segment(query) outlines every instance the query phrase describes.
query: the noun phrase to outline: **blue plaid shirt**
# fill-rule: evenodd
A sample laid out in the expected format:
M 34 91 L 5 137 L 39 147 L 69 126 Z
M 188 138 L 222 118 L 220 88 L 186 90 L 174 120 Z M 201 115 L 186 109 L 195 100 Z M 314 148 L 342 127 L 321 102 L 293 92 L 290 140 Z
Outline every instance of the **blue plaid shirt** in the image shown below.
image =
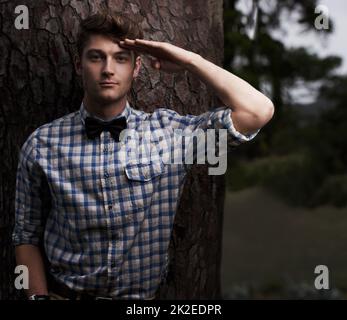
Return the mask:
M 120 160 L 118 154 L 123 142 L 115 142 L 107 131 L 101 133 L 100 137 L 93 140 L 87 138 L 83 121 L 89 115 L 82 102 L 79 110 L 41 126 L 32 133 L 23 145 L 20 154 L 17 173 L 15 211 L 16 216 L 13 237 L 14 245 L 27 244 L 39 245 L 42 240 L 50 266 L 49 271 L 56 280 L 62 282 L 74 290 L 88 292 L 95 295 L 126 299 L 145 299 L 153 297 L 161 282 L 166 277 L 168 261 L 167 253 L 176 209 L 186 174 L 187 167 L 182 164 L 165 164 L 158 162 L 139 164 L 129 161 L 125 163 Z M 196 116 L 190 115 L 183 116 L 170 109 L 160 108 L 151 113 L 135 110 L 127 103 L 123 112 L 116 117 L 126 116 L 128 128 L 137 130 L 144 122 L 149 123 L 151 129 L 165 128 L 170 132 L 179 128 L 193 131 L 199 128 L 226 128 L 228 133 L 228 144 L 231 148 L 243 142 L 251 140 L 258 132 L 248 136 L 242 135 L 234 129 L 231 118 L 231 108 L 223 107 Z

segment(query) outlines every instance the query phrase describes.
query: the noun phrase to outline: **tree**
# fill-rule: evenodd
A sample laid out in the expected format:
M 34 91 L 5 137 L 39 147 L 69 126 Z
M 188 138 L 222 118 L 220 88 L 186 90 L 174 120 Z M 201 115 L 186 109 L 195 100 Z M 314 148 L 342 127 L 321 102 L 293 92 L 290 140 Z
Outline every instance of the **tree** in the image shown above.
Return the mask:
M 2 27 L 0 35 L 0 78 L 1 84 L 0 125 L 0 147 L 3 153 L 1 159 L 0 206 L 1 210 L 0 223 L 0 249 L 2 253 L 0 271 L 0 299 L 11 299 L 19 296 L 13 286 L 14 276 L 14 259 L 11 235 L 14 219 L 15 176 L 20 148 L 30 133 L 39 126 L 78 109 L 82 97 L 82 92 L 73 69 L 73 57 L 78 21 L 101 8 L 112 9 L 119 12 L 127 13 L 144 28 L 146 38 L 161 41 L 167 41 L 196 52 L 213 62 L 221 65 L 223 53 L 222 0 L 208 0 L 202 7 L 200 0 L 191 1 L 179 0 L 175 1 L 123 0 L 96 1 L 88 0 L 40 0 L 36 1 L 20 0 L 0 3 L 0 19 Z M 171 261 L 167 283 L 160 290 L 160 298 L 217 298 L 220 293 L 220 272 L 222 220 L 224 193 L 224 178 L 220 176 L 208 176 L 206 167 L 194 167 L 187 177 L 185 188 L 176 218 L 170 250 Z M 209 89 L 191 74 L 183 73 L 174 75 L 160 74 L 145 63 L 140 76 L 135 83 L 129 99 L 138 108 L 149 112 L 160 106 L 167 106 L 182 113 L 199 114 L 216 105 L 216 101 Z M 29 9 L 29 29 L 16 30 L 14 25 L 16 5 L 26 5 Z M 143 57 L 146 63 L 148 57 Z
M 224 6 L 225 54 L 224 67 L 245 79 L 259 89 L 263 89 L 261 85 L 267 89 L 269 95 L 275 106 L 276 111 L 273 119 L 263 130 L 256 143 L 246 145 L 241 152 L 251 158 L 273 154 L 286 154 L 290 148 L 296 148 L 293 137 L 297 130 L 298 116 L 292 106 L 291 91 L 300 80 L 301 86 L 306 86 L 311 83 L 322 82 L 326 77 L 330 76 L 341 63 L 340 57 L 330 56 L 321 59 L 316 53 L 312 53 L 306 47 L 288 48 L 283 41 L 274 35 L 274 30 L 285 30 L 283 25 L 285 12 L 292 16 L 296 13 L 296 23 L 307 32 L 314 32 L 318 34 L 328 36 L 333 30 L 334 24 L 330 21 L 330 29 L 319 32 L 315 29 L 315 8 L 317 4 L 316 0 L 303 1 L 297 0 L 282 0 L 274 1 L 252 0 L 258 9 L 256 22 L 254 23 L 255 35 L 252 39 L 248 33 L 252 15 L 247 16 L 239 9 L 240 0 L 224 0 Z
M 284 41 L 275 36 L 274 31 L 283 29 L 283 13 L 296 18 L 295 23 L 303 28 L 306 32 L 315 32 L 315 36 L 328 36 L 334 29 L 333 21 L 329 21 L 330 28 L 326 30 L 316 30 L 315 25 L 317 1 L 281 0 L 275 1 L 249 0 L 248 4 L 254 3 L 253 8 L 258 7 L 257 19 L 253 20 L 241 10 L 239 5 L 248 1 L 232 0 L 224 0 L 225 56 L 224 67 L 245 79 L 258 88 L 266 89 L 275 106 L 275 114 L 269 125 L 262 129 L 256 142 L 245 145 L 233 158 L 233 166 L 229 166 L 227 174 L 232 176 L 228 184 L 234 191 L 256 185 L 261 185 L 279 196 L 289 204 L 311 207 L 327 204 L 338 206 L 345 206 L 347 202 L 346 175 L 347 170 L 344 132 L 346 125 L 346 96 L 345 92 L 346 76 L 336 76 L 336 68 L 341 65 L 342 59 L 336 56 L 323 57 L 306 47 L 287 47 Z M 294 90 L 298 83 L 303 87 L 309 88 L 314 84 L 317 96 L 315 101 L 309 105 L 296 105 L 292 98 Z M 248 30 L 250 25 L 255 26 L 255 36 L 250 38 Z

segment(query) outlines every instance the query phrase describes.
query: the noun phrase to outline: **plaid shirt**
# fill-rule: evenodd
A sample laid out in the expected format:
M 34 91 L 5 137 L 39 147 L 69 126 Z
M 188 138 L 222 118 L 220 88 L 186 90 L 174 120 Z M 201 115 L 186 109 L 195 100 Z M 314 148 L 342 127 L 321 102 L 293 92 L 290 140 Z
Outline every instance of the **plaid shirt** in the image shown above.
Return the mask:
M 93 140 L 87 138 L 83 121 L 89 115 L 82 103 L 79 111 L 74 112 L 41 126 L 32 133 L 23 145 L 20 154 L 17 173 L 15 211 L 16 216 L 13 237 L 14 245 L 25 244 L 39 245 L 43 240 L 46 255 L 50 264 L 50 273 L 58 281 L 77 291 L 85 291 L 100 296 L 128 299 L 144 299 L 153 297 L 160 284 L 166 277 L 168 261 L 167 253 L 176 209 L 186 174 L 186 166 L 182 164 L 164 164 L 160 162 L 151 162 L 147 164 L 138 164 L 132 161 L 122 162 L 118 155 L 123 142 L 115 142 L 107 131 L 101 133 L 100 137 Z M 127 101 L 125 109 L 118 117 L 126 116 L 128 128 L 137 130 L 144 122 L 149 123 L 151 129 L 165 128 L 170 132 L 177 128 L 193 130 L 200 128 L 226 128 L 228 133 L 228 144 L 231 148 L 243 142 L 251 140 L 258 132 L 249 136 L 242 135 L 234 129 L 231 118 L 231 108 L 222 107 L 198 116 L 188 115 L 182 116 L 170 109 L 161 108 L 149 113 L 133 109 Z

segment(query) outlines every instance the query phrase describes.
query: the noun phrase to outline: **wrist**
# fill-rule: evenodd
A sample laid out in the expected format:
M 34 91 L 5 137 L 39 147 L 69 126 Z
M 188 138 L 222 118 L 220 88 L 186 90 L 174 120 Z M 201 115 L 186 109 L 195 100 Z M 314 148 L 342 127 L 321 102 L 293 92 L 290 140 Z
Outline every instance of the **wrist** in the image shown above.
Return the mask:
M 29 300 L 42 300 L 40 301 L 46 300 L 50 300 L 50 296 L 49 295 L 41 294 L 33 294 L 29 296 L 28 299 Z
M 199 64 L 202 58 L 199 54 L 193 52 L 189 52 L 189 56 L 186 63 L 185 62 L 184 68 L 188 71 L 192 72 L 196 71 Z

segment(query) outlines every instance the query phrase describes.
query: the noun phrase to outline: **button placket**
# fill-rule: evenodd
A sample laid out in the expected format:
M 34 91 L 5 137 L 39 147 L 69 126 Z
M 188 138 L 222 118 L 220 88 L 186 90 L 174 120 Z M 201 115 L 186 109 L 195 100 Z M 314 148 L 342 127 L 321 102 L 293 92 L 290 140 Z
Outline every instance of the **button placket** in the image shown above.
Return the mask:
M 105 183 L 106 198 L 105 209 L 110 212 L 113 208 L 113 203 L 111 187 L 110 179 L 111 181 L 110 167 L 109 165 L 110 161 L 109 157 L 110 153 L 109 154 L 111 140 L 108 132 L 102 132 L 102 142 L 103 142 L 101 147 L 103 152 L 102 160 L 103 166 L 104 164 L 103 172 L 103 176 Z
M 128 214 L 125 218 L 126 223 L 130 223 L 132 219 L 131 218 Z

